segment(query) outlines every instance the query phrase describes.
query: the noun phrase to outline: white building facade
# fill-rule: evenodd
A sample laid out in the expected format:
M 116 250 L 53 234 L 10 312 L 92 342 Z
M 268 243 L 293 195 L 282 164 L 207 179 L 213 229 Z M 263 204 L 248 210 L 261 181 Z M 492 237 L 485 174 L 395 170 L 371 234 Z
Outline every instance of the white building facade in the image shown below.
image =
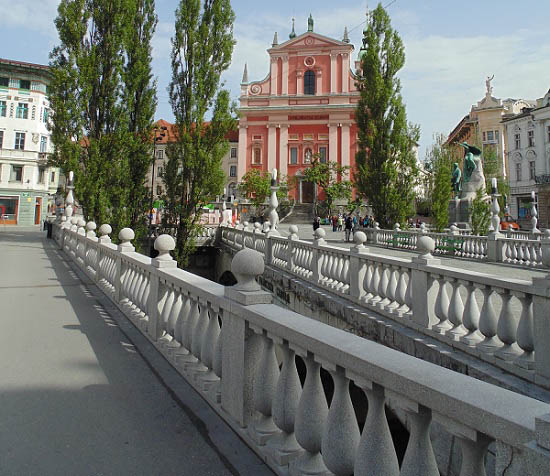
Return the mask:
M 521 114 L 502 120 L 507 137 L 508 149 L 506 158 L 508 163 L 510 192 L 509 201 L 510 213 L 521 225 L 528 226 L 531 216 L 531 192 L 535 192 L 540 227 L 550 227 L 550 90 L 541 100 L 538 100 L 535 108 L 525 108 Z
M 54 202 L 54 197 L 59 181 L 59 169 L 47 165 L 48 154 L 53 151 L 47 124 L 50 112 L 47 90 L 50 74 L 47 66 L 2 59 L 0 59 L 0 225 L 21 226 L 39 225 L 43 221 Z

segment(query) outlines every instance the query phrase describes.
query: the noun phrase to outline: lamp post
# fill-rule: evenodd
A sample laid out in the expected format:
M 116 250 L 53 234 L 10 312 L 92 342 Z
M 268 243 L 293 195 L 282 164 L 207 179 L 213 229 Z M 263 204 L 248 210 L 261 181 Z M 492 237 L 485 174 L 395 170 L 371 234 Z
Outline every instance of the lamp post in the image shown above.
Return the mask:
M 500 233 L 500 217 L 499 215 L 500 211 L 500 207 L 498 202 L 498 198 L 501 194 L 498 194 L 497 179 L 492 177 L 491 186 L 492 203 L 491 208 L 491 223 L 492 233 L 497 237 Z
M 166 136 L 167 127 L 163 126 L 154 126 L 153 129 L 153 142 L 154 140 L 153 149 L 152 171 L 151 176 L 151 195 L 150 200 L 149 223 L 149 254 L 152 255 L 152 249 L 151 245 L 152 241 L 152 224 L 154 196 L 155 165 L 156 161 L 156 143 Z

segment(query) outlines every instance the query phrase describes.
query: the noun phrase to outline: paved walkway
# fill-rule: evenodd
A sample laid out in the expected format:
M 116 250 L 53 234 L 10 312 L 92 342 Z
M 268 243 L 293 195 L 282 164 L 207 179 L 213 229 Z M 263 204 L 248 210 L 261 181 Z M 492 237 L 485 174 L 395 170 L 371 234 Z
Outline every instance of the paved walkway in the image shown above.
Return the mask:
M 493 275 L 504 278 L 523 279 L 531 279 L 534 277 L 544 277 L 550 270 L 534 269 L 500 263 L 488 263 L 465 258 L 443 257 L 439 257 L 443 265 L 453 267 L 457 267 L 463 270 L 474 271 Z M 372 253 L 389 256 L 404 257 L 410 258 L 419 254 L 414 251 L 402 250 L 389 247 L 367 244 Z M 339 247 L 348 248 L 355 243 L 344 241 L 344 232 L 332 232 L 332 226 L 322 226 L 326 233 L 326 240 L 328 244 Z M 298 225 L 299 230 L 298 235 L 302 240 L 312 241 L 313 237 L 313 232 L 312 225 Z M 279 227 L 280 231 L 283 236 L 287 236 L 289 225 L 283 223 Z
M 201 398 L 187 385 L 146 340 L 101 294 L 93 284 L 81 280 L 52 240 L 47 240 L 44 233 L 0 230 L 0 314 L 2 327 L 0 345 L 0 475 L 80 476 L 227 475 L 267 475 L 272 474 Z

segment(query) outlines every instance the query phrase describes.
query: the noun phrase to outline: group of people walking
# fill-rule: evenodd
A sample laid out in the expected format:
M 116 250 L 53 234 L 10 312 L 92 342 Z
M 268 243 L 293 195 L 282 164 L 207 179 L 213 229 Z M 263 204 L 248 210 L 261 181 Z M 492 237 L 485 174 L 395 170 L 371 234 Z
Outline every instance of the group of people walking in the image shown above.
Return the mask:
M 352 239 L 355 232 L 359 230 L 360 226 L 365 227 L 372 227 L 374 223 L 373 217 L 368 215 L 363 218 L 352 214 L 341 214 L 337 215 L 333 215 L 332 217 L 328 217 L 326 221 L 328 224 L 332 224 L 333 232 L 344 231 L 344 240 L 348 242 Z M 321 217 L 315 217 L 313 224 L 313 229 L 314 231 L 321 226 Z

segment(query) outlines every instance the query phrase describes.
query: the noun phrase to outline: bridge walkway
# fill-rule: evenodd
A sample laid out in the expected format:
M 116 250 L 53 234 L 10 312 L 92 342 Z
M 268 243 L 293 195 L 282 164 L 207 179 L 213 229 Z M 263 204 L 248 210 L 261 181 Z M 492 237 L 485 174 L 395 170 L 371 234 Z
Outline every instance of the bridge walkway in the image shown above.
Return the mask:
M 89 280 L 78 272 L 57 248 L 54 240 L 47 240 L 44 233 L 1 230 L 0 235 L 0 362 L 0 475 L 144 476 L 157 475 L 268 475 L 273 474 L 163 358 L 153 347 L 114 307 Z

